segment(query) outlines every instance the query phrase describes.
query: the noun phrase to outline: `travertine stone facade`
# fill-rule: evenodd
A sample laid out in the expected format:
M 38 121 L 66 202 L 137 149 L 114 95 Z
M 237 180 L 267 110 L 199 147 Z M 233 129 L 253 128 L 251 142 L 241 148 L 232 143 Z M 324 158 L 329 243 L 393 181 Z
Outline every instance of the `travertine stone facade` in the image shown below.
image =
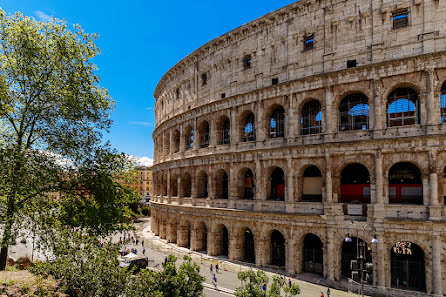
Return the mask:
M 155 159 L 153 174 L 152 230 L 163 239 L 196 250 L 206 250 L 209 255 L 227 254 L 230 260 L 252 262 L 259 266 L 282 266 L 288 273 L 316 272 L 335 284 L 343 281 L 343 276 L 351 276 L 348 266 L 352 254 L 344 238 L 352 236 L 367 241 L 373 266 L 369 280 L 368 290 L 392 290 L 403 295 L 410 295 L 405 288 L 438 296 L 446 294 L 446 209 L 444 205 L 446 152 L 446 0 L 357 0 L 301 0 L 236 29 L 208 43 L 181 61 L 162 78 L 155 91 L 156 100 Z

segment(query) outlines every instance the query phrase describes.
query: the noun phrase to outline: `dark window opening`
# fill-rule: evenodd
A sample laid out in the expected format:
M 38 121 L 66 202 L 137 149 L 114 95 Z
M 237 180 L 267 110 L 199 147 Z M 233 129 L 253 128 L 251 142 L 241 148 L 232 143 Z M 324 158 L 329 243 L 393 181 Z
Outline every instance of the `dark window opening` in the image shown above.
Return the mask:
M 309 167 L 304 171 L 303 178 L 303 182 L 302 201 L 313 202 L 322 202 L 322 175 L 320 171 L 315 165 Z
M 219 135 L 218 139 L 218 143 L 219 145 L 226 144 L 230 144 L 230 123 L 229 119 L 225 116 L 223 116 L 218 122 L 218 135 Z
M 443 84 L 441 90 L 440 98 L 441 110 L 441 121 L 442 123 L 446 122 L 446 82 L 444 83 Z
M 270 179 L 270 186 L 271 184 L 270 193 L 270 200 L 283 201 L 285 200 L 285 183 L 284 174 L 283 170 L 278 167 L 272 172 Z
M 244 261 L 250 263 L 255 263 L 255 251 L 254 238 L 253 234 L 251 230 L 247 228 L 244 233 Z
M 389 172 L 388 182 L 389 186 L 388 190 L 389 194 L 389 203 L 397 203 L 423 205 L 423 189 L 422 182 L 421 173 L 418 167 L 412 163 L 406 162 L 400 162 L 393 165 Z
M 323 275 L 323 249 L 322 243 L 318 236 L 311 234 L 307 234 L 304 239 L 303 260 L 303 271 L 305 272 L 318 274 Z
M 419 104 L 418 95 L 413 89 L 409 88 L 398 88 L 392 92 L 389 96 L 387 100 L 387 113 L 388 127 L 394 127 L 410 125 L 419 124 Z
M 198 188 L 197 198 L 207 198 L 208 196 L 208 176 L 205 171 L 201 171 L 198 176 L 197 184 Z
M 179 130 L 175 130 L 174 135 L 174 153 L 175 153 L 179 152 L 180 148 L 180 134 Z
M 204 72 L 201 76 L 201 80 L 202 86 L 208 85 L 207 84 L 207 74 L 205 73 Z
M 276 266 L 281 267 L 285 266 L 285 240 L 283 236 L 279 231 L 275 230 L 274 230 L 271 235 L 271 263 L 269 264 Z
M 302 109 L 301 120 L 301 135 L 317 134 L 321 133 L 322 123 L 322 119 L 321 104 L 316 100 L 311 100 L 304 105 Z
M 314 34 L 312 34 L 312 35 L 304 37 L 304 50 L 310 50 L 314 48 L 314 44 L 315 40 L 314 38 Z
M 209 146 L 210 138 L 210 130 L 209 125 L 207 121 L 204 121 L 200 126 L 199 132 L 200 134 L 200 148 L 205 148 Z
M 242 138 L 243 142 L 251 142 L 256 140 L 255 129 L 255 118 L 253 113 L 250 113 L 246 118 L 244 124 L 243 131 L 243 136 Z
M 394 29 L 408 27 L 409 25 L 409 13 L 408 9 L 404 9 L 393 13 L 392 15 L 393 23 L 393 27 Z
M 244 190 L 243 195 L 243 199 L 249 200 L 253 200 L 254 198 L 255 190 L 254 179 L 252 171 L 249 168 L 244 175 L 243 184 Z
M 229 248 L 229 235 L 228 231 L 226 227 L 223 227 L 222 234 L 222 240 L 221 255 L 226 256 L 228 256 Z
M 244 69 L 249 69 L 251 66 L 252 59 L 251 55 L 246 55 L 243 59 L 243 65 Z
M 348 165 L 342 170 L 341 175 L 341 202 L 370 203 L 370 176 L 369 172 L 366 167 L 362 165 L 357 163 L 352 164 Z
M 285 131 L 285 112 L 284 108 L 280 106 L 274 110 L 271 117 L 270 126 L 270 138 L 275 138 L 284 137 Z
M 176 99 L 179 99 L 180 97 L 180 90 L 178 87 L 176 90 Z
M 217 199 L 228 199 L 229 195 L 229 178 L 225 170 L 222 169 L 217 172 L 216 181 L 216 193 Z
M 226 94 L 224 93 L 222 93 L 221 96 L 222 99 L 226 97 Z
M 355 60 L 348 60 L 347 63 L 347 68 L 352 68 L 357 66 L 357 61 Z
M 273 78 L 272 81 L 272 85 L 277 85 L 279 83 L 279 79 L 277 78 Z
M 367 130 L 369 127 L 369 109 L 368 100 L 366 96 L 360 93 L 357 93 L 346 96 L 341 102 L 339 106 L 339 131 L 363 130 Z
M 418 246 L 410 242 L 401 241 L 403 242 L 398 242 L 391 248 L 391 286 L 400 289 L 421 291 L 422 292 L 426 292 L 425 268 L 425 264 L 424 260 L 425 256 L 423 250 Z
M 190 128 L 189 129 L 188 133 L 186 133 L 185 144 L 185 148 L 186 150 L 190 150 L 193 149 L 194 143 L 194 130 Z

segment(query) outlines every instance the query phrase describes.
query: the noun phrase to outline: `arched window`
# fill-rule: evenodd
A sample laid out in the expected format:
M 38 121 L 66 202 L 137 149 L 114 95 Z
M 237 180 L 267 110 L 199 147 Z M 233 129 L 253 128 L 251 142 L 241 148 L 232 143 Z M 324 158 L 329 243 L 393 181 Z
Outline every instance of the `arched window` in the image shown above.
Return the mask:
M 255 185 L 253 173 L 250 169 L 246 169 L 248 170 L 244 171 L 242 185 L 243 192 L 241 193 L 242 199 L 250 200 L 253 200 L 255 195 Z
M 281 106 L 276 108 L 273 112 L 271 116 L 270 125 L 270 138 L 275 138 L 284 137 L 285 129 L 285 112 L 284 108 Z
M 230 121 L 227 116 L 223 116 L 218 120 L 217 124 L 218 138 L 218 143 L 219 145 L 230 144 Z
M 229 178 L 225 170 L 223 169 L 222 169 L 217 172 L 216 177 L 217 178 L 216 183 L 216 193 L 217 199 L 228 199 L 229 195 Z
M 315 166 L 309 166 L 304 172 L 303 176 L 303 180 L 302 201 L 318 202 L 322 202 L 322 175 L 319 169 Z
M 443 84 L 441 90 L 440 98 L 441 110 L 441 121 L 442 123 L 446 121 L 446 82 L 444 83 Z
M 341 174 L 341 202 L 349 202 L 370 203 L 370 176 L 369 172 L 366 167 L 362 165 L 357 163 L 347 165 L 342 171 Z
M 423 250 L 417 245 L 410 242 L 403 241 L 395 243 L 391 250 L 391 287 L 409 290 L 413 290 L 425 292 L 426 291 L 425 270 L 425 262 L 424 260 L 425 256 Z
M 244 261 L 250 263 L 255 263 L 255 249 L 254 236 L 252 232 L 249 228 L 246 228 L 244 232 Z
M 304 239 L 303 258 L 303 271 L 305 272 L 314 273 L 322 275 L 323 273 L 323 246 L 321 241 L 317 235 L 311 234 L 307 234 Z
M 255 127 L 255 118 L 253 113 L 251 113 L 247 115 L 244 122 L 242 134 L 242 141 L 245 142 L 249 142 L 254 141 L 256 140 Z
M 388 127 L 393 127 L 410 125 L 419 124 L 419 119 L 418 113 L 419 107 L 418 94 L 414 90 L 410 88 L 398 88 L 392 92 L 389 96 L 387 100 L 387 111 Z
M 193 149 L 194 145 L 194 131 L 189 125 L 187 129 L 186 128 L 185 141 L 185 149 L 188 150 Z
M 207 253 L 207 229 L 206 225 L 202 222 L 200 222 L 197 227 L 196 232 L 196 237 L 197 251 L 202 251 Z
M 197 198 L 207 198 L 208 196 L 208 176 L 206 172 L 204 171 L 200 171 L 197 177 Z
M 282 169 L 278 167 L 272 171 L 270 179 L 270 186 L 271 184 L 270 193 L 270 198 L 271 200 L 284 201 L 285 199 L 285 184 L 284 173 Z
M 164 138 L 165 140 L 165 146 L 164 144 L 165 154 L 166 156 L 170 154 L 170 135 L 171 134 L 167 133 Z
M 179 152 L 180 148 L 180 134 L 179 130 L 175 130 L 173 139 L 174 143 L 174 153 L 175 153 Z
M 347 96 L 342 100 L 339 106 L 339 131 L 360 130 L 367 130 L 369 127 L 369 109 L 368 100 L 366 96 L 360 93 L 356 93 Z
M 191 197 L 191 189 L 192 185 L 191 176 L 189 173 L 185 173 L 182 179 L 182 185 L 183 197 Z
M 389 175 L 388 179 L 389 187 L 388 189 L 389 193 L 389 203 L 395 203 L 414 204 L 423 205 L 423 190 L 421 173 L 418 167 L 412 163 L 406 162 L 401 162 L 394 165 L 389 171 Z
M 209 146 L 210 136 L 210 131 L 209 124 L 207 121 L 203 121 L 200 125 L 199 131 L 200 135 L 200 148 L 205 148 Z
M 172 197 L 176 197 L 178 196 L 178 192 L 177 188 L 178 186 L 178 182 L 177 175 L 176 174 L 172 174 L 170 178 L 170 194 Z
M 304 105 L 302 109 L 301 116 L 301 135 L 317 134 L 321 133 L 322 125 L 322 119 L 321 104 L 316 100 L 311 100 Z
M 275 230 L 274 230 L 271 235 L 271 265 L 282 267 L 285 266 L 285 240 L 283 236 L 279 231 Z

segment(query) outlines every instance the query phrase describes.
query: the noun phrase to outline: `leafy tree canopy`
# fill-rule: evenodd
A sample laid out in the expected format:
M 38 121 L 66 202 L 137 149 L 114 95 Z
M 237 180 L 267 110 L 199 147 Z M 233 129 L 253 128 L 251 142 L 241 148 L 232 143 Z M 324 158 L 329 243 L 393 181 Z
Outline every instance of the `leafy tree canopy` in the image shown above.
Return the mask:
M 300 289 L 298 285 L 294 284 L 288 286 L 282 278 L 278 276 L 274 276 L 271 284 L 269 284 L 269 278 L 264 271 L 258 270 L 257 271 L 251 270 L 239 272 L 238 277 L 242 282 L 242 286 L 236 289 L 235 296 L 238 297 L 277 297 L 284 296 L 289 297 L 296 296 L 300 293 Z M 281 295 L 283 291 L 283 295 Z

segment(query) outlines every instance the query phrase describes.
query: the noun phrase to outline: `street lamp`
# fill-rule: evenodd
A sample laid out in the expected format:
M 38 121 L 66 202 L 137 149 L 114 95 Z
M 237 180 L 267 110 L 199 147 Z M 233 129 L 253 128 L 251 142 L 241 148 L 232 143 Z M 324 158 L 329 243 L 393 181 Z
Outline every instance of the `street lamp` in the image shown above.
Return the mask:
M 360 229 L 356 228 L 355 227 L 356 233 L 356 257 L 358 262 L 359 262 L 361 290 L 361 296 L 363 297 L 364 295 L 364 263 L 366 260 L 366 245 L 364 240 L 360 242 L 359 241 L 359 233 Z M 365 237 L 365 232 L 368 226 L 373 228 L 371 225 L 367 224 L 362 228 L 362 234 L 364 239 Z M 349 233 L 347 233 L 347 237 L 345 238 L 345 242 L 350 243 L 352 242 L 352 238 L 351 238 Z M 371 241 L 372 244 L 377 244 L 378 242 L 378 238 L 377 240 L 376 235 L 375 233 Z M 348 229 L 355 223 L 351 222 L 348 227 Z

